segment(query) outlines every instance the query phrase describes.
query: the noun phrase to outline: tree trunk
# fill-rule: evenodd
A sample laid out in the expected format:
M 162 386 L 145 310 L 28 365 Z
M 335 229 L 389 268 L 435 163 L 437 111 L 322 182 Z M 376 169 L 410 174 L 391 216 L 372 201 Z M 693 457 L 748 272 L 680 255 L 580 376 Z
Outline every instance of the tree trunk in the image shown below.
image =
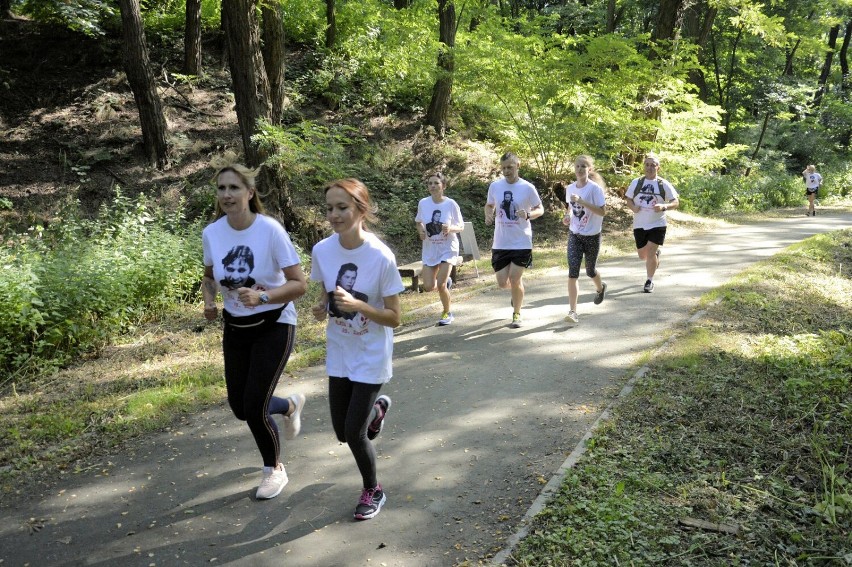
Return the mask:
M 161 103 L 156 87 L 148 53 L 140 10 L 139 0 L 119 0 L 122 23 L 124 62 L 125 71 L 138 109 L 143 137 L 143 145 L 146 158 L 150 164 L 162 169 L 168 165 L 168 148 L 165 137 L 166 126 Z
M 336 25 L 335 4 L 335 0 L 326 0 L 326 17 L 327 23 L 326 28 L 325 47 L 328 49 L 332 48 L 336 40 Z
M 254 167 L 260 166 L 265 160 L 258 147 L 250 139 L 256 131 L 257 122 L 261 119 L 271 120 L 269 85 L 261 54 L 258 25 L 255 16 L 255 3 L 251 0 L 223 0 L 223 11 L 226 24 L 231 75 L 239 127 L 241 133 L 247 165 Z
M 683 4 L 684 0 L 661 0 L 658 13 L 657 23 L 651 38 L 653 41 L 664 40 L 671 40 L 676 38 L 678 16 L 683 8 Z
M 801 43 L 801 37 L 795 43 L 792 49 L 790 49 L 786 56 L 785 69 L 783 75 L 791 77 L 793 76 L 793 61 L 797 50 Z
M 9 19 L 13 17 L 11 9 L 11 0 L 0 0 L 0 18 Z
M 847 24 L 845 29 L 844 38 L 839 54 L 839 58 L 842 74 L 842 89 L 846 91 L 849 75 L 849 68 L 847 56 L 848 48 L 850 44 L 850 37 L 852 37 L 852 19 Z
M 814 97 L 813 108 L 819 108 L 822 97 L 826 89 L 826 85 L 829 77 L 834 53 L 836 49 L 836 41 L 839 34 L 840 26 L 836 25 L 830 29 L 829 35 L 828 46 L 829 50 L 826 54 L 824 65 L 818 81 L 818 87 Z
M 271 122 L 276 125 L 280 124 L 283 115 L 285 75 L 285 40 L 281 4 L 277 2 L 268 3 L 264 2 L 262 7 L 263 29 L 263 59 L 269 83 L 271 106 Z
M 201 70 L 201 0 L 186 0 L 186 16 L 184 46 L 184 73 L 188 75 L 199 75 Z
M 229 56 L 227 32 L 228 27 L 227 22 L 227 15 L 224 9 L 220 9 L 220 27 L 219 29 L 220 33 L 219 37 L 221 42 L 220 45 L 220 63 L 223 69 L 224 69 L 228 66 Z
M 606 33 L 613 33 L 620 22 L 626 8 L 626 3 L 622 3 L 622 6 L 617 6 L 616 0 L 607 0 L 607 10 Z
M 438 55 L 438 76 L 434 86 L 432 96 L 426 117 L 426 124 L 434 128 L 439 137 L 443 137 L 446 129 L 452 92 L 454 68 L 454 45 L 457 26 L 454 2 L 450 0 L 438 0 L 439 38 L 442 45 Z
M 684 17 L 684 22 L 685 34 L 693 39 L 694 44 L 699 48 L 699 57 L 706 52 L 705 47 L 716 16 L 718 12 L 716 8 L 703 4 L 700 8 L 698 6 L 688 9 Z M 704 73 L 702 68 L 689 70 L 689 78 L 690 82 L 697 86 L 699 91 L 699 97 L 702 101 L 707 102 L 709 95 L 708 87 Z
M 768 126 L 769 120 L 771 116 L 771 110 L 767 110 L 767 112 L 764 118 L 759 138 L 754 151 L 751 156 L 751 161 L 754 161 L 762 145 Z M 752 168 L 749 166 L 744 173 L 744 177 L 748 177 L 750 174 Z

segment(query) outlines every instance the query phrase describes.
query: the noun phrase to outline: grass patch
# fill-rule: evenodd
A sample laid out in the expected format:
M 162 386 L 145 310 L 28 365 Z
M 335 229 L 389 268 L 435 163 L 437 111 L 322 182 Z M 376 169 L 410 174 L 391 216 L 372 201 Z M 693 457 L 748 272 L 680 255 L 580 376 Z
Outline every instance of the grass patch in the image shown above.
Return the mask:
M 683 333 L 626 400 L 590 441 L 588 452 L 568 475 L 554 500 L 535 520 L 513 556 L 517 565 L 852 565 L 852 299 L 852 278 L 837 266 L 850 266 L 852 230 L 811 237 L 747 271 L 703 299 L 708 312 L 701 322 Z M 686 525 L 692 519 L 707 522 L 702 529 Z

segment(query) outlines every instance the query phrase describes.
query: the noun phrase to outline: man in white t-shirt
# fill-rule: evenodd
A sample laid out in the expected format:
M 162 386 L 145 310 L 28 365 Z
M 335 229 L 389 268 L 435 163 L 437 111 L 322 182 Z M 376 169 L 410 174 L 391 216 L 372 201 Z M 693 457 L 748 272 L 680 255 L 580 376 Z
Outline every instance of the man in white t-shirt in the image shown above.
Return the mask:
M 521 327 L 521 311 L 525 290 L 522 278 L 525 270 L 532 265 L 532 233 L 531 220 L 542 215 L 544 211 L 541 200 L 535 187 L 529 182 L 519 177 L 519 159 L 514 153 L 508 152 L 501 157 L 500 164 L 503 177 L 490 184 L 486 203 L 484 209 L 486 225 L 495 224 L 492 248 L 492 264 L 498 285 L 502 289 L 511 289 L 513 312 L 511 328 Z
M 644 161 L 644 177 L 634 180 L 627 189 L 624 197 L 628 207 L 634 214 L 634 237 L 639 258 L 645 262 L 647 277 L 643 290 L 646 294 L 653 292 L 655 286 L 653 279 L 660 262 L 660 247 L 664 244 L 666 233 L 666 211 L 679 207 L 679 197 L 677 192 L 669 182 L 657 176 L 660 166 L 659 158 L 653 154 L 648 154 Z

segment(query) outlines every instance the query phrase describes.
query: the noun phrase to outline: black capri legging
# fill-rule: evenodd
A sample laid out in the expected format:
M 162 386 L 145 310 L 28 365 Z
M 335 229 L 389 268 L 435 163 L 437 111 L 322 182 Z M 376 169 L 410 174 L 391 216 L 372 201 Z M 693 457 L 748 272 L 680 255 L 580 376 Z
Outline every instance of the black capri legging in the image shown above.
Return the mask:
M 601 233 L 594 235 L 579 235 L 572 232 L 569 234 L 567 250 L 567 257 L 569 269 L 569 278 L 575 279 L 579 277 L 581 262 L 585 255 L 585 261 L 586 273 L 590 278 L 596 276 L 596 264 L 600 248 L 601 238 Z
M 225 375 L 229 405 L 237 419 L 247 422 L 266 466 L 277 466 L 280 454 L 280 441 L 277 429 L 268 412 L 268 405 L 279 379 L 292 351 L 295 335 L 295 326 L 290 324 L 274 323 L 255 328 L 237 329 L 225 323 L 223 335 L 223 344 Z
M 329 401 L 332 425 L 337 439 L 348 444 L 361 474 L 364 488 L 368 489 L 377 486 L 376 455 L 373 443 L 367 438 L 368 421 L 382 384 L 374 384 L 357 382 L 341 377 L 329 377 Z

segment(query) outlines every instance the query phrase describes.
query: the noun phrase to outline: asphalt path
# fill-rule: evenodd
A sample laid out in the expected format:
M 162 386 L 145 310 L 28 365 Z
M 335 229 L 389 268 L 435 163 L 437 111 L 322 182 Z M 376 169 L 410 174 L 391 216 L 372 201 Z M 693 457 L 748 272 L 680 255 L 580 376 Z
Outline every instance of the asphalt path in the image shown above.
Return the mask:
M 822 210 L 817 218 L 793 217 L 667 241 L 653 294 L 643 294 L 644 266 L 634 255 L 601 263 L 599 268 L 609 287 L 605 302 L 593 306 L 594 287 L 581 272 L 578 325 L 567 324 L 566 271 L 554 270 L 528 278 L 523 328 L 510 330 L 509 293 L 493 288 L 456 298 L 454 324 L 444 328 L 430 322 L 406 327 L 396 332 L 394 378 L 383 390 L 394 400 L 384 430 L 377 441 L 379 476 L 389 500 L 376 519 L 356 523 L 351 516 L 360 494 L 360 478 L 348 448 L 335 440 L 329 420 L 324 367 L 313 367 L 280 381 L 280 395 L 302 390 L 308 397 L 300 438 L 284 443 L 282 456 L 291 480 L 279 497 L 265 502 L 252 497 L 260 478 L 258 453 L 246 427 L 224 405 L 196 414 L 166 432 L 137 439 L 40 491 L 5 497 L 0 509 L 0 566 L 107 565 L 138 566 L 203 565 L 275 566 L 445 566 L 484 561 L 504 550 L 533 502 L 598 417 L 613 401 L 645 355 L 690 318 L 700 296 L 753 263 L 813 234 L 852 226 L 852 214 Z

